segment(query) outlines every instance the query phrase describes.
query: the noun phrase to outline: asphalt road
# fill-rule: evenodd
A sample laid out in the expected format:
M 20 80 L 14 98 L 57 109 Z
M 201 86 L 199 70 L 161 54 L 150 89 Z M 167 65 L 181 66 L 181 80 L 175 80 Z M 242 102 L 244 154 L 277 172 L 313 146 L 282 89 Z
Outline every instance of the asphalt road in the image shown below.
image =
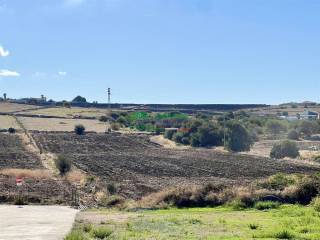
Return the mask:
M 76 215 L 78 211 L 69 207 L 57 206 L 25 206 L 21 207 L 10 205 L 0 205 L 0 240 L 62 240 L 71 229 Z

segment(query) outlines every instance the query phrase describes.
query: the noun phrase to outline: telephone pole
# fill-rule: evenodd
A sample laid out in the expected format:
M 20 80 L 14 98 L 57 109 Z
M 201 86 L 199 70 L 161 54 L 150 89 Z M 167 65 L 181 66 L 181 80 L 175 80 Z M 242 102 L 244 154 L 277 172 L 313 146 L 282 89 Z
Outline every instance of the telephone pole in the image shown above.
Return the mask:
M 108 109 L 110 116 L 111 114 L 111 88 L 108 88 L 107 92 L 108 94 Z

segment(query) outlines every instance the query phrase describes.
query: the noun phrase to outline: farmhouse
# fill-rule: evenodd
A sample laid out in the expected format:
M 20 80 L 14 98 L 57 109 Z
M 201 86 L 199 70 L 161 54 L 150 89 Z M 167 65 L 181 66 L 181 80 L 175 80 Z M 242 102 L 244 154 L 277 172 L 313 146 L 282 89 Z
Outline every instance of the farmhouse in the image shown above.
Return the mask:
M 320 118 L 320 114 L 318 112 L 306 110 L 307 111 L 303 111 L 305 112 L 299 114 L 299 118 L 305 120 L 319 120 Z

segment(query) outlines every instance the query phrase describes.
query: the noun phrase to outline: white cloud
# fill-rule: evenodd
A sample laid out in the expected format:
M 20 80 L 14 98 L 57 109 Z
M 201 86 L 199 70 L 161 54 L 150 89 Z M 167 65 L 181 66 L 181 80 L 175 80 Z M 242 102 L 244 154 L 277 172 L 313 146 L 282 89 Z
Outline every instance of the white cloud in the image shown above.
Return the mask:
M 0 77 L 18 77 L 21 75 L 17 72 L 8 70 L 2 69 L 4 70 L 0 70 Z
M 57 73 L 61 76 L 66 76 L 67 74 L 67 72 L 61 71 L 60 71 Z
M 1 45 L 0 48 L 0 57 L 6 57 L 10 54 L 9 51 L 5 50 Z

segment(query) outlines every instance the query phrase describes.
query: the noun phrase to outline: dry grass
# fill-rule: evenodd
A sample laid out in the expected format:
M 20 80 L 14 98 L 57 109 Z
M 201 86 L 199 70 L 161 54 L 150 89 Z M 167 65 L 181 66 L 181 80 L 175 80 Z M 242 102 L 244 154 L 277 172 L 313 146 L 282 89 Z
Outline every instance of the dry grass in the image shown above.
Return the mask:
M 86 182 L 87 178 L 86 174 L 79 170 L 72 170 L 72 171 L 67 173 L 65 177 L 67 181 L 71 183 L 72 184 L 84 185 Z
M 0 174 L 13 177 L 30 178 L 39 180 L 40 179 L 51 179 L 51 175 L 49 171 L 47 170 L 43 170 L 39 169 L 35 170 L 25 169 L 18 169 L 8 168 L 10 169 L 6 169 L 0 170 Z
M 5 129 L 7 129 L 11 127 L 16 129 L 20 129 L 20 128 L 15 119 L 11 116 L 0 115 L 0 120 L 1 124 L 0 128 Z
M 23 110 L 32 109 L 37 109 L 40 107 L 38 106 L 22 104 L 18 104 L 5 102 L 0 102 L 0 112 L 7 113 L 14 112 L 18 112 Z
M 51 116 L 65 117 L 72 118 L 77 116 L 86 117 L 97 117 L 104 116 L 108 113 L 108 109 L 91 108 L 71 107 L 73 108 L 57 107 L 51 107 L 53 108 L 39 109 L 31 110 L 24 113 L 29 114 L 33 114 Z
M 19 117 L 19 119 L 28 130 L 49 131 L 58 131 L 73 132 L 74 130 L 75 125 L 80 124 L 84 125 L 86 129 L 86 131 L 91 131 L 100 133 L 105 132 L 106 128 L 107 128 L 107 124 L 99 121 L 98 120 L 76 119 L 68 119 L 46 118 L 41 118 L 23 117 Z
M 316 157 L 320 156 L 320 151 L 315 151 L 301 150 L 300 153 L 300 158 L 304 160 L 311 160 L 315 158 Z

